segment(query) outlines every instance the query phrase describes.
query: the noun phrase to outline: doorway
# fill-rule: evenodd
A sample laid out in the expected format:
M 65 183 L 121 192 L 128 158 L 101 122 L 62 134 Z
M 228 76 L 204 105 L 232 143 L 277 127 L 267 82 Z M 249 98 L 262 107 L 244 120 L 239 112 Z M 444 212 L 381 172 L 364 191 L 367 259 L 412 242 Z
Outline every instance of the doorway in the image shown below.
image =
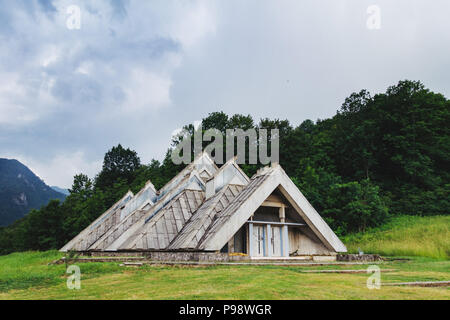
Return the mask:
M 258 257 L 262 257 L 266 256 L 265 240 L 266 238 L 265 233 L 266 235 L 266 226 L 256 225 L 254 225 L 253 228 L 252 238 L 252 242 L 254 243 L 252 256 Z

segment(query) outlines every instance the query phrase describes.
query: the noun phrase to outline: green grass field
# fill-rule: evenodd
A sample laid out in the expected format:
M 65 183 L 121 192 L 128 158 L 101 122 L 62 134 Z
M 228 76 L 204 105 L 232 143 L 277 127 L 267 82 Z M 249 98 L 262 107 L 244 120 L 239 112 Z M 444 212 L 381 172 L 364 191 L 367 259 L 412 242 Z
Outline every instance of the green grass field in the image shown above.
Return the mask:
M 121 268 L 118 263 L 80 263 L 82 277 L 80 290 L 69 290 L 66 285 L 67 277 L 65 265 L 47 265 L 52 261 L 62 257 L 58 251 L 18 253 L 0 257 L 0 300 L 9 299 L 202 299 L 246 299 L 250 300 L 275 299 L 450 299 L 450 287 L 432 288 L 392 286 L 383 286 L 379 289 L 369 290 L 366 285 L 369 274 L 306 273 L 307 270 L 338 269 L 366 269 L 367 265 L 309 267 L 255 266 L 147 266 L 136 268 Z M 450 281 L 449 239 L 448 235 L 449 217 L 412 218 L 398 217 L 383 228 L 372 230 L 363 235 L 348 236 L 344 240 L 351 250 L 355 250 L 359 247 L 367 252 L 374 252 L 392 256 L 411 256 L 410 260 L 384 262 L 380 264 L 380 269 L 395 269 L 394 272 L 381 272 L 381 283 L 424 281 Z

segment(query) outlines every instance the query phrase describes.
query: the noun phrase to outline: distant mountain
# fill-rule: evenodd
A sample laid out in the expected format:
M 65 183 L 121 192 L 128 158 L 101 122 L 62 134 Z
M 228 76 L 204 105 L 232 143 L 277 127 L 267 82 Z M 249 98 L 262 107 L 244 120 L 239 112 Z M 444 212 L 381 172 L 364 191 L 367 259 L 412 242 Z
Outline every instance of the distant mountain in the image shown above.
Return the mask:
M 38 209 L 42 206 L 47 204 L 50 200 L 57 199 L 64 200 L 66 196 L 56 191 L 47 185 L 29 169 L 23 164 L 16 160 L 0 159 L 0 226 L 6 226 L 23 217 L 32 209 Z
M 66 196 L 68 196 L 70 193 L 68 189 L 64 189 L 56 186 L 51 186 L 51 188 L 57 192 L 58 192 Z

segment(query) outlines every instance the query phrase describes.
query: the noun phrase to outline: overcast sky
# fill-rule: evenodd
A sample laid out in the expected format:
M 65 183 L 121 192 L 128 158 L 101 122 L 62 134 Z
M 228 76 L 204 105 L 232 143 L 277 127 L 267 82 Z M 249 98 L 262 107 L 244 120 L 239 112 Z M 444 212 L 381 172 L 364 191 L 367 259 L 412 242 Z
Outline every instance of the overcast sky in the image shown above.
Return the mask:
M 331 117 L 352 92 L 367 89 L 373 93 L 380 92 L 404 79 L 420 80 L 429 88 L 450 97 L 450 0 L 382 0 L 327 1 L 251 0 L 193 1 L 91 0 L 87 1 L 65 0 L 0 0 L 0 157 L 19 159 L 49 184 L 69 188 L 74 174 L 83 172 L 92 177 L 100 170 L 104 153 L 118 143 L 136 150 L 145 164 L 153 158 L 162 159 L 167 148 L 173 131 L 185 124 L 200 120 L 213 111 L 250 114 L 257 120 L 263 117 L 289 119 L 294 126 L 305 120 Z M 376 4 L 381 11 L 380 29 L 369 29 L 366 21 L 375 17 L 367 8 Z M 67 25 L 76 27 L 76 17 L 67 11 L 72 4 L 81 8 L 81 29 L 69 29 Z

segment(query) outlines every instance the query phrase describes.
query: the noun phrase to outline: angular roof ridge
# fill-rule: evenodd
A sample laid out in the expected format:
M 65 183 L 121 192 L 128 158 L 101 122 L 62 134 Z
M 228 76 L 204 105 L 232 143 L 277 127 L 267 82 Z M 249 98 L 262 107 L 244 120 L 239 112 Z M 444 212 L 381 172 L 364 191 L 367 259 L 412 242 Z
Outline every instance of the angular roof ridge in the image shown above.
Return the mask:
M 178 239 L 180 239 L 184 233 L 183 232 L 188 228 L 191 223 L 196 217 L 197 213 L 203 208 L 203 206 L 209 205 L 205 214 L 207 214 L 212 210 L 216 207 L 215 206 L 225 192 L 229 185 L 227 185 L 227 186 L 223 188 L 212 197 L 208 199 L 207 199 L 200 205 L 183 227 L 180 231 L 178 235 L 172 240 L 168 247 L 170 249 L 171 246 L 174 246 Z M 189 241 L 192 241 L 193 237 L 195 237 L 195 234 L 193 234 Z
M 185 175 L 182 180 L 159 199 L 156 201 L 155 205 L 170 194 L 170 190 L 171 191 L 175 190 L 178 185 L 179 187 L 183 183 L 193 178 L 191 177 L 196 177 L 199 182 L 203 185 L 204 185 L 204 183 L 200 176 L 198 171 L 194 168 L 191 172 Z M 159 209 L 156 211 L 161 210 L 171 202 L 173 198 L 170 199 L 170 200 Z M 192 190 L 189 186 L 179 190 L 180 192 L 181 193 L 187 189 Z M 153 216 L 153 215 L 147 218 L 145 222 L 146 224 Z M 177 195 L 174 195 L 174 198 L 179 196 L 179 194 L 175 194 Z M 157 214 L 157 212 L 156 213 L 153 214 Z
M 109 230 L 100 238 L 94 243 L 89 247 L 92 248 L 97 246 L 105 240 L 112 234 L 128 221 L 128 220 L 133 218 L 135 214 L 139 210 L 135 210 L 128 215 L 113 228 Z M 145 217 L 144 225 L 147 218 L 145 218 L 151 210 L 156 210 L 157 206 L 161 204 L 161 202 L 171 194 L 171 191 L 175 189 L 175 187 L 171 189 L 160 198 L 158 198 L 154 204 L 147 210 L 145 210 L 143 214 L 137 221 L 133 223 L 121 233 L 123 234 L 131 228 L 138 223 Z M 190 179 L 193 172 L 186 174 L 176 186 L 181 185 Z M 120 235 L 106 246 L 108 247 L 110 246 L 122 236 Z M 160 208 L 164 207 L 167 203 Z M 173 196 L 176 197 L 177 195 Z
M 129 201 L 134 197 L 134 193 L 129 190 L 122 198 L 115 203 L 107 210 L 91 223 L 85 228 L 76 236 L 60 249 L 60 251 L 66 251 L 71 250 L 72 247 L 81 240 L 90 231 L 94 228 L 95 228 L 98 223 L 103 220 L 117 209 L 118 207 L 127 197 L 132 196 L 132 197 Z
M 219 174 L 223 172 L 228 166 L 233 165 L 234 165 L 247 181 L 247 182 L 251 180 L 250 179 L 247 175 L 237 163 L 236 160 L 237 160 L 237 156 L 235 156 L 222 165 L 218 171 L 210 178 L 206 181 L 209 181 L 216 178 Z
M 267 171 L 265 174 L 254 175 L 249 184 L 243 187 L 241 191 L 228 205 L 225 209 L 221 211 L 217 218 L 210 226 L 209 230 L 210 232 L 214 229 L 220 228 L 217 223 L 218 219 L 223 218 L 221 223 L 225 223 L 231 216 L 231 214 L 227 215 L 228 213 L 233 212 L 238 209 L 240 204 L 245 200 L 241 199 L 245 197 L 250 197 L 256 190 L 258 186 L 264 182 L 269 175 Z M 208 239 L 207 238 L 213 235 L 209 233 L 205 233 L 204 237 L 203 237 L 201 242 L 199 242 L 199 248 L 201 248 Z
M 213 160 L 207 152 L 202 152 L 194 158 L 194 161 L 193 161 L 186 166 L 168 182 L 161 188 L 158 191 L 159 193 L 164 191 L 168 191 L 170 190 L 166 190 L 175 180 L 181 176 L 187 175 L 188 174 L 194 170 L 196 171 L 195 166 L 201 158 L 205 157 L 209 160 L 216 170 L 220 170 L 219 169 Z
M 158 199 L 152 207 L 147 210 L 143 216 L 142 216 L 125 230 L 121 235 L 108 245 L 109 248 L 120 239 L 125 233 L 131 232 L 128 237 L 128 238 L 123 240 L 121 244 L 116 247 L 119 248 L 124 244 L 129 242 L 128 239 L 132 237 L 150 220 L 161 210 L 170 203 L 173 198 L 179 195 L 182 191 L 186 189 L 186 186 L 180 190 L 177 188 L 190 181 L 194 176 L 200 184 L 204 187 L 204 183 L 195 167 L 193 170 L 185 174 L 179 182 L 172 188 L 167 191 L 162 197 Z M 123 222 L 122 220 L 119 225 L 124 224 L 125 218 Z M 131 216 L 132 214 L 128 215 Z M 154 212 L 151 211 L 154 210 Z
M 142 225 L 126 240 L 120 245 L 118 249 L 121 250 L 135 246 L 143 234 L 147 234 L 146 229 L 150 228 L 156 224 L 167 212 L 167 210 L 174 206 L 179 200 L 185 196 L 187 197 L 188 193 L 203 193 L 203 191 L 196 190 L 187 188 L 181 190 L 181 192 L 175 196 L 167 203 L 160 208 Z M 194 212 L 203 204 L 201 204 L 192 212 Z M 190 210 L 190 204 L 188 203 Z
M 234 198 L 239 194 L 239 190 L 235 196 L 232 190 L 233 186 L 237 190 L 244 186 L 229 183 L 213 196 L 209 199 L 205 200 L 201 206 L 199 206 L 190 219 L 184 226 L 177 236 L 172 241 L 166 249 L 173 250 L 192 250 L 200 244 L 204 236 L 208 231 L 215 219 L 213 219 L 217 215 L 211 216 L 211 212 L 217 209 L 217 205 L 223 198 L 226 194 L 229 189 Z M 209 218 L 211 221 L 205 229 L 204 233 L 194 246 L 188 247 L 198 234 L 199 230 L 195 227 L 205 226 L 205 223 Z M 202 210 L 206 210 L 203 213 Z M 202 216 L 198 215 L 202 214 Z

